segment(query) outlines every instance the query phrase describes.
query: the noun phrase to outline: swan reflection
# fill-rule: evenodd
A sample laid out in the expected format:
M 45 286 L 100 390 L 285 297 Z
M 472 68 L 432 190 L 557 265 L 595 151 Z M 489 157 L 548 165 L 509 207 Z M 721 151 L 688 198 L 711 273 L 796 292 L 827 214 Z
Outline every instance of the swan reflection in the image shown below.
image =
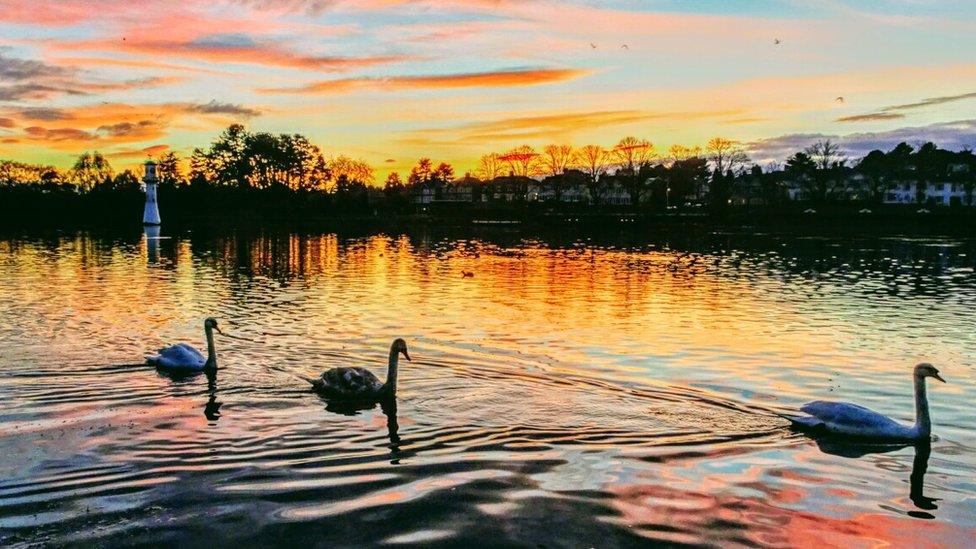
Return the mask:
M 333 413 L 349 416 L 355 416 L 364 411 L 373 410 L 379 404 L 382 412 L 386 417 L 387 434 L 389 441 L 389 446 L 392 456 L 391 464 L 398 464 L 401 456 L 401 439 L 398 432 L 399 428 L 397 413 L 397 398 L 386 398 L 378 402 L 374 401 L 327 401 L 326 410 Z
M 859 444 L 827 437 L 814 438 L 819 449 L 825 453 L 847 458 L 859 458 L 873 454 L 883 454 L 898 451 L 910 446 L 914 447 L 915 451 L 910 478 L 910 489 L 909 498 L 919 511 L 908 511 L 909 515 L 918 518 L 934 519 L 934 515 L 927 512 L 938 509 L 937 498 L 931 498 L 924 495 L 924 478 L 928 467 L 928 463 L 931 453 L 931 441 L 920 441 L 916 443 L 886 444 L 871 444 L 863 443 Z
M 204 409 L 204 416 L 210 421 L 216 422 L 221 417 L 220 408 L 223 403 L 216 400 L 217 392 L 217 387 L 216 370 L 206 370 L 206 374 L 208 382 L 208 391 L 209 397 Z

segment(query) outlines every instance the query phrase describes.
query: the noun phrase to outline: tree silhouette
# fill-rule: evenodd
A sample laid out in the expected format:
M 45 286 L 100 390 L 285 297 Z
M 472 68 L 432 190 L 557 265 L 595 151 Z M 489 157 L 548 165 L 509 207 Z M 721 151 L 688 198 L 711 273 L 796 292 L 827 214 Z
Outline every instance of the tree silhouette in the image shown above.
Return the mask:
M 702 156 L 702 149 L 698 146 L 692 147 L 676 144 L 669 147 L 666 160 L 672 163 L 688 159 Z
M 522 177 L 531 177 L 539 174 L 539 154 L 530 145 L 523 145 L 513 149 L 506 153 L 499 156 L 499 160 L 507 164 L 511 175 Z
M 483 181 L 491 181 L 498 177 L 505 175 L 504 168 L 504 162 L 500 159 L 500 155 L 496 153 L 492 153 L 481 156 L 476 173 Z
M 340 183 L 340 179 L 344 181 L 344 185 L 360 184 L 365 185 L 372 183 L 374 180 L 374 170 L 368 163 L 362 160 L 357 160 L 344 155 L 340 155 L 329 162 L 328 167 L 331 175 L 336 181 L 336 191 L 338 192 Z
M 72 182 L 83 192 L 91 191 L 94 187 L 107 181 L 112 182 L 113 172 L 110 162 L 97 151 L 93 153 L 86 152 L 79 156 L 72 168 L 70 177 Z
M 423 157 L 418 160 L 418 163 L 412 168 L 408 179 L 408 185 L 412 187 L 420 186 L 429 183 L 433 177 L 434 171 L 431 159 Z
M 591 201 L 595 204 L 599 204 L 601 194 L 602 194 L 601 184 L 601 179 L 608 170 L 610 162 L 610 154 L 603 147 L 596 145 L 588 145 L 578 149 L 575 159 L 575 164 L 587 177 L 587 185 Z
M 180 163 L 180 160 L 176 153 L 170 151 L 159 158 L 156 162 L 157 167 L 156 170 L 159 181 L 162 185 L 171 187 L 185 183 L 184 177 Z
M 877 150 L 873 150 L 866 155 L 857 165 L 856 170 L 867 178 L 870 189 L 871 198 L 873 202 L 881 203 L 885 193 L 888 189 L 891 183 L 889 178 L 888 163 L 888 159 L 884 152 Z
M 573 146 L 567 145 L 563 145 L 551 144 L 544 147 L 541 157 L 542 164 L 546 175 L 555 176 L 562 174 L 571 164 L 574 154 Z
M 247 141 L 248 135 L 243 125 L 233 124 L 220 134 L 207 150 L 195 148 L 191 157 L 191 179 L 200 180 L 221 185 L 243 188 L 249 187 L 249 177 L 251 173 L 251 164 L 247 154 Z
M 829 140 L 820 140 L 808 147 L 804 151 L 814 165 L 813 180 L 815 184 L 814 199 L 819 202 L 825 202 L 838 188 L 843 186 L 842 168 L 846 161 L 837 145 Z
M 708 158 L 712 163 L 713 170 L 721 174 L 731 171 L 735 172 L 737 168 L 748 162 L 749 158 L 739 141 L 732 140 L 720 137 L 716 137 L 708 141 L 705 150 Z
M 647 183 L 649 176 L 650 163 L 654 156 L 654 146 L 650 141 L 638 139 L 634 137 L 626 137 L 619 142 L 612 151 L 617 160 L 618 166 L 617 176 L 622 178 L 625 183 L 632 204 L 635 208 L 639 207 L 641 200 L 647 189 Z
M 454 178 L 454 168 L 450 164 L 441 162 L 431 175 L 433 179 L 441 183 L 450 183 Z

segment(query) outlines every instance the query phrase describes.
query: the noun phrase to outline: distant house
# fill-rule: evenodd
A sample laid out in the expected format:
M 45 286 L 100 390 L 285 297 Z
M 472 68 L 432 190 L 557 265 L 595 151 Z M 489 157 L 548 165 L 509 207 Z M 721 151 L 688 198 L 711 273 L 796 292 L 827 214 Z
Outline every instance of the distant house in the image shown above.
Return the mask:
M 590 202 L 590 197 L 589 190 L 586 185 L 581 184 L 577 184 L 557 190 L 554 186 L 543 183 L 528 186 L 527 201 L 574 203 L 586 203 Z
M 924 193 L 926 203 L 934 203 L 937 205 L 959 205 L 964 204 L 966 194 L 964 185 L 960 183 L 941 182 L 927 184 Z
M 576 184 L 562 191 L 560 198 L 561 202 L 572 203 L 590 203 L 590 195 L 588 187 L 583 184 Z
M 913 181 L 901 181 L 892 185 L 885 194 L 883 198 L 883 202 L 889 204 L 910 204 L 915 202 L 917 194 L 917 184 Z
M 811 179 L 805 176 L 802 176 L 797 178 L 791 178 L 785 181 L 786 197 L 791 201 L 808 201 L 814 198 L 809 191 L 812 185 Z
M 521 176 L 507 176 L 494 179 L 486 185 L 485 193 L 491 200 L 503 202 L 518 202 L 527 201 L 530 189 L 534 186 L 538 186 L 538 182 L 532 178 Z
M 465 176 L 463 178 L 448 182 L 434 180 L 423 183 L 413 189 L 413 200 L 415 204 L 427 205 L 441 203 L 469 203 L 483 199 L 480 181 L 472 177 Z
M 474 192 L 474 187 L 471 183 L 457 181 L 445 185 L 442 191 L 440 201 L 447 202 L 473 202 Z
M 623 184 L 621 184 L 618 180 L 614 179 L 608 185 L 604 186 L 600 193 L 600 203 L 604 205 L 621 206 L 627 206 L 632 204 L 630 194 Z

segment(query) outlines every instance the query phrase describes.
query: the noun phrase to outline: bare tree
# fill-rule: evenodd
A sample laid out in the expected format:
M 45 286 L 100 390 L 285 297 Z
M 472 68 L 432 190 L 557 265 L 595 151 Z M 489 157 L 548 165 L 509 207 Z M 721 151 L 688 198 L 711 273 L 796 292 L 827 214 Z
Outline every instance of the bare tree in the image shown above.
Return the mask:
M 818 141 L 808 147 L 804 151 L 813 163 L 815 167 L 813 178 L 815 184 L 816 198 L 820 201 L 824 201 L 838 191 L 843 191 L 844 179 L 841 169 L 847 161 L 838 145 L 828 139 Z
M 576 151 L 575 163 L 588 177 L 588 188 L 592 202 L 595 204 L 599 203 L 600 190 L 599 186 L 601 177 L 605 174 L 609 166 L 610 155 L 603 147 L 596 145 L 587 145 Z
M 539 154 L 530 145 L 523 145 L 513 149 L 498 158 L 507 164 L 510 169 L 511 174 L 517 176 L 530 177 L 539 174 Z
M 706 145 L 705 150 L 709 160 L 712 162 L 714 170 L 721 174 L 732 171 L 748 162 L 749 158 L 742 146 L 741 142 L 720 137 L 717 137 L 710 140 Z
M 568 145 L 561 145 L 551 144 L 544 147 L 541 157 L 541 161 L 546 174 L 552 176 L 556 176 L 562 174 L 572 161 L 574 151 L 572 146 Z
M 625 137 L 615 146 L 612 152 L 617 161 L 618 169 L 618 174 L 626 176 L 627 188 L 633 206 L 638 208 L 646 187 L 644 179 L 646 169 L 655 155 L 654 146 L 650 141 L 629 137 Z
M 676 144 L 669 147 L 666 159 L 671 164 L 678 161 L 686 160 L 690 158 L 699 157 L 702 155 L 702 150 L 700 146 L 689 147 L 682 145 Z
M 806 154 L 813 160 L 818 170 L 826 171 L 834 167 L 842 165 L 846 162 L 846 158 L 843 154 L 838 145 L 828 139 L 818 141 L 805 149 Z
M 480 158 L 478 167 L 476 171 L 479 178 L 486 182 L 489 182 L 500 176 L 504 175 L 504 164 L 497 153 L 485 154 Z

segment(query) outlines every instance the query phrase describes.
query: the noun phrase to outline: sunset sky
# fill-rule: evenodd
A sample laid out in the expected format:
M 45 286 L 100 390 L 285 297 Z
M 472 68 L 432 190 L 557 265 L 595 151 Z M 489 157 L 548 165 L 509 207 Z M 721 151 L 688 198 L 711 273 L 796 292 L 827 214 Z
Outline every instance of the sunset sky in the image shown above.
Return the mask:
M 454 163 L 459 173 L 473 167 L 479 155 L 527 143 L 538 147 L 551 142 L 611 145 L 627 134 L 649 139 L 662 151 L 672 144 L 696 145 L 718 134 L 748 143 L 754 161 L 778 160 L 822 135 L 838 136 L 851 157 L 874 147 L 931 139 L 948 148 L 976 146 L 976 6 L 971 0 L 701 0 L 697 1 L 397 0 L 252 0 L 200 2 L 109 0 L 0 0 L 0 157 L 68 166 L 82 150 L 101 150 L 119 168 L 171 149 L 185 156 L 234 121 L 244 122 L 252 131 L 303 132 L 329 155 L 346 154 L 368 160 L 382 177 L 390 170 L 406 170 L 421 156 Z

